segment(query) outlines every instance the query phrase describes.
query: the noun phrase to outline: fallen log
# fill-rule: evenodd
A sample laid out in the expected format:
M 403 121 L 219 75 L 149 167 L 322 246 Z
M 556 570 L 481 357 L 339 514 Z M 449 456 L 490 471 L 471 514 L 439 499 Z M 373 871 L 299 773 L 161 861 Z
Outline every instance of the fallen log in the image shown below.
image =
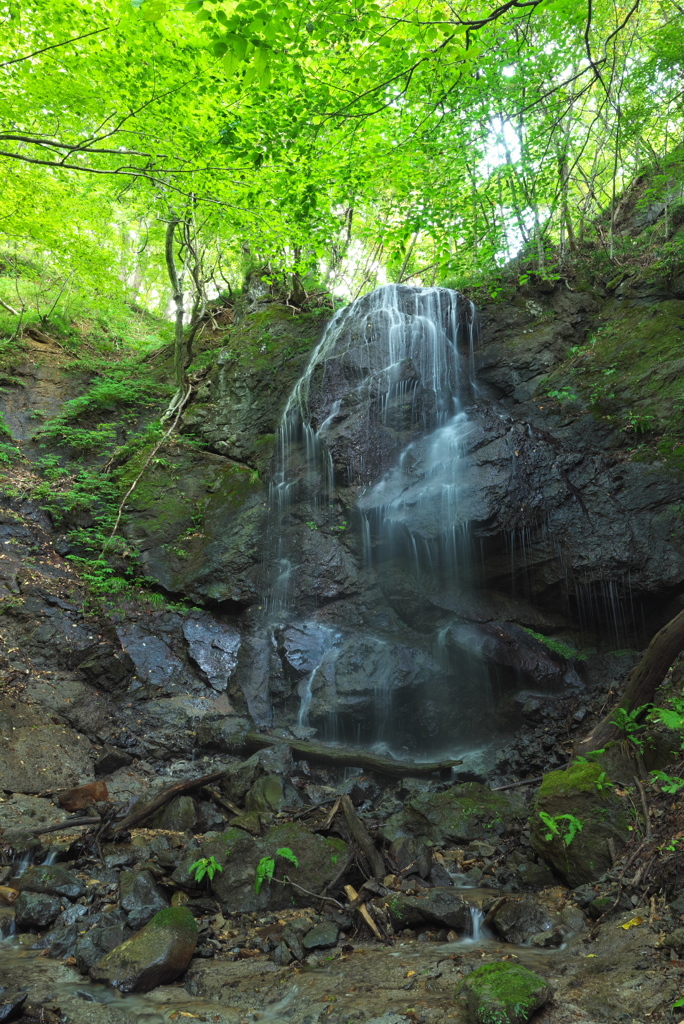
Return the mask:
M 382 879 L 386 873 L 384 859 L 376 847 L 366 827 L 357 814 L 348 795 L 344 795 L 341 799 L 341 805 L 349 831 L 365 856 L 370 866 L 373 877 Z
M 253 752 L 280 744 L 285 744 L 290 747 L 295 758 L 308 760 L 315 763 L 344 767 L 354 766 L 396 778 L 402 778 L 408 776 L 420 776 L 449 770 L 463 763 L 462 760 L 449 760 L 438 762 L 405 762 L 373 754 L 367 751 L 325 745 L 252 733 L 247 733 L 240 746 L 248 752 Z
M 179 782 L 166 789 L 140 808 L 135 808 L 122 820 L 117 823 L 110 831 L 113 835 L 129 829 L 140 823 L 175 797 L 207 785 L 221 778 L 225 773 L 225 769 L 219 771 L 197 778 Z

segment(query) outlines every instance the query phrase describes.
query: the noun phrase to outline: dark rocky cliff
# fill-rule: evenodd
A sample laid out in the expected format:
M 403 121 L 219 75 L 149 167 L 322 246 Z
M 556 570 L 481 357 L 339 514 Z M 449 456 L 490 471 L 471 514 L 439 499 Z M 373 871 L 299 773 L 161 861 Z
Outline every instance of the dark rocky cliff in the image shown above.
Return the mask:
M 251 719 L 259 726 L 317 727 L 321 735 L 365 742 L 380 738 L 408 751 L 446 744 L 468 724 L 470 742 L 482 742 L 527 720 L 535 728 L 567 699 L 615 682 L 650 636 L 677 608 L 684 583 L 684 521 L 681 510 L 681 364 L 678 347 L 684 316 L 676 281 L 631 279 L 602 288 L 571 290 L 565 282 L 522 289 L 506 300 L 480 303 L 474 390 L 465 399 L 471 426 L 464 447 L 465 486 L 459 510 L 475 552 L 466 581 L 450 573 L 418 578 L 397 560 L 364 561 L 359 495 L 390 466 L 417 430 L 396 401 L 381 435 L 362 437 L 379 371 L 359 357 L 366 340 L 350 336 L 344 357 L 311 382 L 311 417 L 318 425 L 336 409 L 329 437 L 337 484 L 324 511 L 302 490 L 283 524 L 293 564 L 296 605 L 288 614 L 265 616 L 275 526 L 268 495 L 283 408 L 328 320 L 324 313 L 303 314 L 264 298 L 243 304 L 182 423 L 203 446 L 168 443 L 148 467 L 125 508 L 124 529 L 146 572 L 169 596 L 194 602 L 196 611 L 143 609 L 124 603 L 100 625 L 97 651 L 88 646 L 93 626 L 78 596 L 63 606 L 68 566 L 53 548 L 52 564 L 29 567 L 38 532 L 50 546 L 50 521 L 21 495 L 12 497 L 4 526 L 6 609 L 3 626 L 14 672 L 25 658 L 81 688 L 97 683 L 117 706 L 126 692 L 134 710 L 108 713 L 117 726 L 94 725 L 92 708 L 73 721 L 100 739 L 119 737 L 161 758 L 219 745 Z M 428 540 L 434 524 L 417 520 L 410 529 Z M 9 387 L 2 401 L 11 413 L 21 392 Z M 64 384 L 55 370 L 55 396 Z M 129 466 L 134 479 L 141 456 Z M 363 470 L 357 453 L 365 442 Z

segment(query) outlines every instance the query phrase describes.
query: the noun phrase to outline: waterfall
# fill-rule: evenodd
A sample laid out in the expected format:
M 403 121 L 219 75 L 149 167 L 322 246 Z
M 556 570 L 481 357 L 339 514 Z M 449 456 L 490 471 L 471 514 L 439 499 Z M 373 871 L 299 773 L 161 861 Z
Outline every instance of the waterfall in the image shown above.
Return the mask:
M 352 563 L 387 594 L 411 590 L 413 598 L 443 587 L 468 592 L 476 558 L 468 527 L 468 496 L 473 489 L 464 456 L 473 427 L 467 411 L 478 395 L 473 371 L 477 324 L 473 303 L 451 290 L 390 285 L 378 289 L 335 314 L 288 399 L 279 427 L 270 493 L 263 610 L 266 627 L 274 630 L 291 621 L 321 622 L 316 591 L 311 595 L 312 564 L 318 556 Z M 485 700 L 489 679 L 477 652 L 453 654 L 441 635 L 410 634 L 411 648 L 402 646 L 402 622 L 395 618 L 393 640 L 387 640 L 386 626 L 357 637 L 343 623 L 331 651 L 296 684 L 300 700 L 297 725 L 318 727 L 326 737 L 390 745 L 399 725 L 403 736 L 411 735 L 411 717 L 418 714 L 430 720 L 432 733 L 442 733 L 441 744 L 459 739 L 445 723 L 441 702 L 453 703 L 454 687 L 471 709 Z M 354 721 L 347 724 L 334 706 L 341 689 Z M 398 712 L 394 699 L 401 686 L 413 691 Z M 349 519 L 340 525 L 342 502 Z M 429 700 L 421 689 L 431 683 Z M 462 738 L 474 736 L 465 726 Z M 366 686 L 355 682 L 366 674 Z

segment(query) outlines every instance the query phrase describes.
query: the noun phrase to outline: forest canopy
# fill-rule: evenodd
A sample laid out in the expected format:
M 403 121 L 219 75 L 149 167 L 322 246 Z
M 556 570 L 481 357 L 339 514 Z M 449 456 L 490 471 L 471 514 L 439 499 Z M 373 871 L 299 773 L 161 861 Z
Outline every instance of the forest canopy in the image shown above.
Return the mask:
M 169 301 L 168 233 L 180 272 L 207 294 L 239 285 L 247 268 L 258 267 L 353 296 L 385 279 L 472 286 L 489 280 L 524 246 L 540 274 L 558 273 L 589 236 L 616 263 L 635 242 L 619 230 L 626 188 L 645 167 L 662 224 L 651 259 L 678 252 L 676 230 L 681 204 L 682 30 L 684 6 L 672 0 L 512 0 L 498 5 L 461 0 L 315 0 L 269 3 L 265 0 L 117 0 L 29 0 L 0 3 L 2 91 L 0 95 L 0 254 L 15 273 L 15 295 L 1 293 L 5 310 L 23 309 L 26 260 L 33 261 L 55 292 L 78 285 L 163 310 Z

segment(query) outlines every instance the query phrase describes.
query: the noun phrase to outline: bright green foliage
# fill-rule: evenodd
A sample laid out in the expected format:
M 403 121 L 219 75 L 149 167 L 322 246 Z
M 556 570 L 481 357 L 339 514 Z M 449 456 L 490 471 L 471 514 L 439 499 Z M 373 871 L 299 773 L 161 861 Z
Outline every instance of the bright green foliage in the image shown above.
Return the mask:
M 274 875 L 276 862 L 275 857 L 265 856 L 259 862 L 256 869 L 254 886 L 256 895 L 258 895 L 264 882 L 272 879 Z M 276 850 L 275 856 L 279 856 L 293 863 L 295 867 L 298 867 L 298 860 L 296 856 L 289 847 L 283 847 Z
M 588 652 L 578 650 L 562 641 L 555 638 L 546 636 L 526 627 L 522 627 L 525 631 L 543 644 L 551 651 L 569 660 L 586 660 L 588 656 Z
M 554 838 L 558 837 L 562 839 L 566 846 L 570 845 L 575 837 L 583 829 L 583 823 L 571 814 L 561 814 L 552 816 L 545 812 L 540 811 L 539 816 L 547 829 L 544 838 L 547 842 L 551 842 Z M 604 777 L 606 773 L 601 773 Z
M 194 878 L 197 883 L 201 882 L 206 875 L 211 882 L 216 874 L 224 870 L 212 854 L 209 858 L 201 858 L 194 862 L 189 869 L 190 873 L 194 873 Z
M 626 738 L 641 752 L 644 748 L 644 739 L 638 734 L 645 729 L 645 723 L 638 720 L 643 715 L 645 711 L 652 707 L 649 703 L 630 711 L 620 707 L 616 709 L 611 719 L 611 723 L 616 725 L 624 733 Z
M 684 788 L 684 779 L 675 776 L 671 776 L 665 772 L 660 770 L 653 770 L 651 773 L 651 778 L 654 783 L 659 783 L 662 791 L 666 793 L 674 795 Z

